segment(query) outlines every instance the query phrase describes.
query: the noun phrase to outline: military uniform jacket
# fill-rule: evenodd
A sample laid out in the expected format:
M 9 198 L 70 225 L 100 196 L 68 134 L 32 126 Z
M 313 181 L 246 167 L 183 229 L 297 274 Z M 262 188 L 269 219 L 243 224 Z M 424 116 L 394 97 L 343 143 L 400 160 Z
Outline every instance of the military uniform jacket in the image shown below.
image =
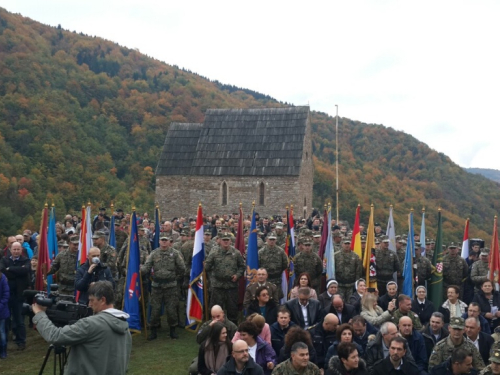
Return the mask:
M 177 251 L 171 248 L 166 250 L 163 250 L 157 247 L 147 258 L 145 264 L 141 266 L 141 273 L 148 275 L 152 270 L 152 287 L 177 287 L 177 279 L 183 276 L 185 272 L 185 265 L 181 254 Z
M 281 284 L 281 278 L 282 272 L 288 268 L 288 258 L 285 252 L 280 247 L 276 246 L 271 248 L 266 244 L 258 253 L 259 263 L 259 267 L 265 268 L 268 273 L 269 277 L 269 281 L 275 283 L 275 281 L 279 281 Z
M 471 273 L 470 277 L 473 282 L 475 286 L 476 290 L 480 289 L 481 283 L 486 280 L 487 280 L 487 275 L 489 271 L 489 266 L 488 262 L 484 262 L 480 260 L 475 262 L 472 266 Z
M 280 247 L 284 248 L 286 244 L 287 234 L 288 233 L 284 232 L 281 235 L 277 235 L 276 245 Z
M 148 237 L 144 236 L 140 236 L 139 241 L 139 246 L 141 251 L 146 251 L 148 255 L 149 254 L 152 252 L 151 243 Z
M 406 249 L 401 248 L 396 250 L 396 253 L 398 257 L 400 265 L 400 267 L 401 273 L 404 268 L 404 265 L 406 253 Z M 401 276 L 398 277 L 402 277 L 402 274 Z
M 336 279 L 339 284 L 352 284 L 361 277 L 362 273 L 362 264 L 360 259 L 358 255 L 352 251 L 341 251 L 335 254 L 335 261 Z
M 184 259 L 185 264 L 186 268 L 186 272 L 185 276 L 190 277 L 190 272 L 192 264 L 192 257 L 194 245 L 194 241 L 192 240 L 187 240 L 181 247 L 181 253 Z
M 397 255 L 394 251 L 388 250 L 378 249 L 375 251 L 376 263 L 376 267 L 377 279 L 385 281 L 393 278 L 393 273 L 396 272 L 400 273 L 401 272 L 399 259 Z
M 117 260 L 117 253 L 114 247 L 106 243 L 101 250 L 101 256 L 100 258 L 102 266 L 107 267 L 109 268 L 112 275 L 115 280 L 117 280 L 118 276 Z
M 319 285 L 319 278 L 323 271 L 323 263 L 321 259 L 317 254 L 312 252 L 308 253 L 304 251 L 299 253 L 295 256 L 294 263 L 294 272 L 297 277 L 302 273 L 307 272 L 310 277 L 312 282 L 312 286 L 316 286 Z
M 318 367 L 313 363 L 309 362 L 306 368 L 300 373 L 294 368 L 291 362 L 291 359 L 289 359 L 284 362 L 278 364 L 272 372 L 273 375 L 320 375 L 320 371 Z
M 436 366 L 450 358 L 452 353 L 455 348 L 463 347 L 473 352 L 473 361 L 472 366 L 477 370 L 482 370 L 485 366 L 482 358 L 478 350 L 473 343 L 466 338 L 465 337 L 460 345 L 456 346 L 455 347 L 449 336 L 436 344 L 429 359 L 429 372 L 432 367 Z
M 459 255 L 452 257 L 449 254 L 443 257 L 443 286 L 454 285 L 461 286 L 463 281 L 467 278 L 468 274 L 468 266 L 465 260 Z
M 489 365 L 485 367 L 479 374 L 480 375 L 493 375 L 493 373 L 491 369 L 491 365 Z
M 418 316 L 415 312 L 411 311 L 407 314 L 402 313 L 398 308 L 396 311 L 394 311 L 392 319 L 394 324 L 396 324 L 397 327 L 400 319 L 405 316 L 409 317 L 411 319 L 413 324 L 413 328 L 418 331 L 422 330 L 422 325 Z
M 231 246 L 227 251 L 221 248 L 216 250 L 212 250 L 205 262 L 205 267 L 206 271 L 211 273 L 210 281 L 213 288 L 218 288 L 229 289 L 238 287 L 238 279 L 244 274 L 245 268 L 245 264 L 242 255 L 238 250 Z M 232 279 L 233 274 L 237 276 L 237 280 L 233 283 Z
M 432 275 L 432 265 L 430 261 L 424 256 L 418 256 L 420 257 L 416 257 L 415 266 L 416 264 L 416 274 L 418 282 L 418 285 L 425 285 L 425 281 L 430 279 Z
M 67 288 L 69 287 L 73 289 L 74 288 L 76 271 L 77 260 L 78 252 L 73 252 L 68 249 L 58 254 L 52 263 L 51 267 L 47 275 L 53 274 L 57 272 L 57 279 L 59 283 Z

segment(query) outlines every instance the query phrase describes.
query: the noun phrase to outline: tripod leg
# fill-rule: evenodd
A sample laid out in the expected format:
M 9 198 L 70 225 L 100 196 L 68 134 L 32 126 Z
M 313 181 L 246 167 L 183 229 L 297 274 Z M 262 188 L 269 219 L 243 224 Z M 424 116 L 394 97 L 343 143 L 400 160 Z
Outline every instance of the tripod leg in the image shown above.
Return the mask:
M 39 375 L 42 375 L 47 362 L 51 352 L 54 348 L 54 346 L 52 345 L 50 345 L 47 351 L 46 355 L 44 359 L 44 361 L 40 370 Z

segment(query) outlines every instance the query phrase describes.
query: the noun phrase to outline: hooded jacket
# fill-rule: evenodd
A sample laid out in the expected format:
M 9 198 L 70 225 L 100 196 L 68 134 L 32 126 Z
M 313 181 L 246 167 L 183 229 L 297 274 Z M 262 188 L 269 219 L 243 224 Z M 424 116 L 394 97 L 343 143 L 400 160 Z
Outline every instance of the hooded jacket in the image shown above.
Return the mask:
M 359 358 L 358 368 L 348 372 L 342 362 L 338 356 L 332 356 L 328 364 L 328 367 L 324 375 L 345 375 L 349 373 L 351 375 L 368 375 L 368 371 L 365 363 L 363 359 Z
M 38 331 L 45 340 L 51 344 L 71 346 L 71 350 L 69 354 L 64 373 L 68 375 L 85 374 L 102 375 L 120 375 L 125 374 L 128 366 L 132 343 L 131 335 L 127 321 L 129 315 L 117 309 L 110 308 L 91 316 L 79 320 L 74 324 L 58 328 L 50 321 L 45 312 L 38 312 L 33 319 Z

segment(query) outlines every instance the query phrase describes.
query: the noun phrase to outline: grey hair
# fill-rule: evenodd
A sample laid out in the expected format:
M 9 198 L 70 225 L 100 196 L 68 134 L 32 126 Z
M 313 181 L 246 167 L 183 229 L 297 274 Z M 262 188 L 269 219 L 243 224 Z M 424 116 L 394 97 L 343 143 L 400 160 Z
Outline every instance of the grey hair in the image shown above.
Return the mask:
M 300 349 L 308 349 L 308 346 L 303 342 L 299 341 L 299 342 L 294 343 L 291 348 L 291 353 L 295 353 Z

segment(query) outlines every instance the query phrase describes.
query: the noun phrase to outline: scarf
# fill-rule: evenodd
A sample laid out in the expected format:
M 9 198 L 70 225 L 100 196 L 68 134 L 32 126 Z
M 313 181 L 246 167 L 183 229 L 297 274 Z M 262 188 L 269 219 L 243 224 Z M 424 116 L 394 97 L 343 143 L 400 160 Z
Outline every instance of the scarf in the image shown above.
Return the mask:
M 226 342 L 219 342 L 217 350 L 217 357 L 215 357 L 215 353 L 214 349 L 208 339 L 205 345 L 205 352 L 204 357 L 207 368 L 211 371 L 215 373 L 226 363 L 227 356 L 229 355 L 229 351 Z

